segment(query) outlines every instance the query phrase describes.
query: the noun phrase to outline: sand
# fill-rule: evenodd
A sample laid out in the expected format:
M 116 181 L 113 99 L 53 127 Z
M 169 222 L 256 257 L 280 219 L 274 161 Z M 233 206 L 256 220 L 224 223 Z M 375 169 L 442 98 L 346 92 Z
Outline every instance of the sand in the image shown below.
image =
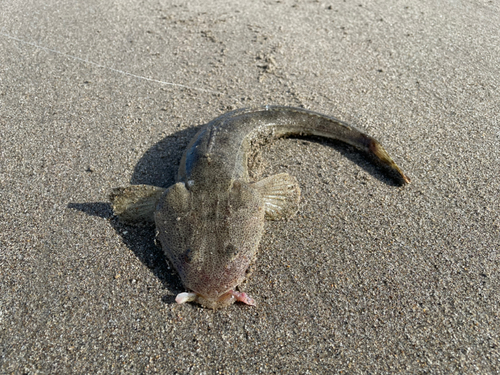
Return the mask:
M 500 122 L 500 10 L 497 1 L 451 2 L 422 1 L 336 2 L 286 0 L 245 2 L 165 1 L 41 1 L 3 0 L 0 17 L 0 373 L 330 374 L 431 373 L 491 374 L 500 373 L 500 189 L 499 174 Z M 378 139 L 413 181 L 406 187 L 397 187 L 363 154 L 344 144 L 313 139 L 284 139 L 263 147 L 256 175 L 288 172 L 298 178 L 303 194 L 299 215 L 289 221 L 267 222 L 253 276 L 241 288 L 257 300 L 256 308 L 238 304 L 215 312 L 193 304 L 175 305 L 175 295 L 186 290 L 153 241 L 154 229 L 123 226 L 112 215 L 107 196 L 113 187 L 143 182 L 167 187 L 174 181 L 181 153 L 198 127 L 227 110 L 266 104 L 302 107 L 341 118 Z

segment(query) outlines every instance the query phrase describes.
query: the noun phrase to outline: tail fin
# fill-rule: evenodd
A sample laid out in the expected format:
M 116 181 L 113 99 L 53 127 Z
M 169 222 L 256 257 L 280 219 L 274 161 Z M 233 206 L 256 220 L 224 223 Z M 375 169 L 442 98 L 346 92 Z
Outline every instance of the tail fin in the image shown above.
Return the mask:
M 399 181 L 402 185 L 411 183 L 411 179 L 407 176 L 404 173 L 389 155 L 379 142 L 372 138 L 369 147 L 370 151 L 381 164 L 386 166 L 394 175 Z

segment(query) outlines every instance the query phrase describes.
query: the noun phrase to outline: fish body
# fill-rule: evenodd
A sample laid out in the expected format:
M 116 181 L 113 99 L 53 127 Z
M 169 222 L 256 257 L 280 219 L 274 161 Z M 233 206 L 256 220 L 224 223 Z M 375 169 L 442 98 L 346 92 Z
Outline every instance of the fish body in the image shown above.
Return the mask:
M 297 212 L 300 198 L 300 189 L 296 179 L 285 173 L 272 176 L 257 182 L 250 181 L 248 170 L 248 159 L 252 152 L 252 148 L 265 141 L 289 135 L 314 135 L 340 140 L 370 154 L 383 165 L 387 167 L 402 184 L 409 183 L 409 179 L 393 161 L 379 142 L 355 128 L 334 118 L 303 109 L 277 106 L 266 106 L 258 108 L 242 109 L 227 113 L 213 120 L 201 128 L 188 145 L 182 157 L 176 183 L 168 189 L 139 185 L 114 190 L 111 196 L 115 213 L 124 222 L 155 220 L 157 237 L 167 257 L 179 274 L 184 285 L 191 292 L 179 294 L 176 300 L 180 303 L 194 300 L 209 308 L 220 308 L 237 301 L 252 305 L 256 302 L 247 295 L 234 289 L 247 277 L 247 271 L 255 258 L 263 230 L 265 219 L 278 219 L 292 216 Z

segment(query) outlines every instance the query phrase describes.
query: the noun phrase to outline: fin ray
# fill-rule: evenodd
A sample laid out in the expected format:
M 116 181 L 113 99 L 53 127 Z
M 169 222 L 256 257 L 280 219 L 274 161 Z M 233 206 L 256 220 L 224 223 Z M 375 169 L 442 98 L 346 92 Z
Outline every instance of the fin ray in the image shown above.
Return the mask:
M 300 198 L 300 188 L 296 178 L 286 173 L 279 174 L 268 177 L 254 184 L 254 186 L 259 190 L 264 201 L 266 219 L 271 220 L 275 220 L 293 217 L 298 210 Z
M 154 186 L 146 185 L 133 185 L 126 187 L 122 187 L 113 189 L 109 197 L 110 201 L 111 201 L 114 213 L 122 223 L 137 225 L 143 223 L 154 223 L 154 213 L 156 209 L 157 202 L 166 189 Z

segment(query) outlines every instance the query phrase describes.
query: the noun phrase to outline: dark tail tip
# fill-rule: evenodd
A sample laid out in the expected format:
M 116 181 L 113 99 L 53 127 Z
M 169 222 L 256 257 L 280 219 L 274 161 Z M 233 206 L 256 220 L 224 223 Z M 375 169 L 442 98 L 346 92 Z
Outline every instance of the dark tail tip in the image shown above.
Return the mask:
M 369 149 L 378 161 L 387 168 L 388 168 L 391 173 L 396 177 L 398 181 L 402 186 L 410 183 L 411 179 L 407 176 L 404 173 L 389 155 L 378 141 L 372 139 L 369 145 Z

